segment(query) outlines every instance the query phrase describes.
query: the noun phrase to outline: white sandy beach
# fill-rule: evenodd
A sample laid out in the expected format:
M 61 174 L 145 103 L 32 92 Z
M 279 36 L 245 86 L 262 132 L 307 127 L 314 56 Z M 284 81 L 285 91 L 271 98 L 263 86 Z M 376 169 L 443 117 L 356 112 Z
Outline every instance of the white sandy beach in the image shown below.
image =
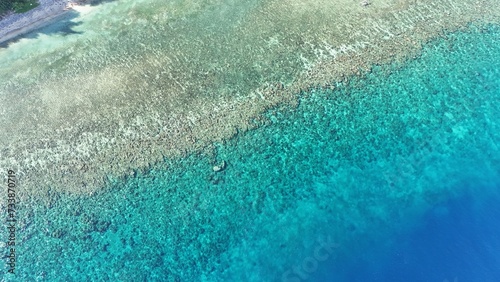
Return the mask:
M 39 0 L 40 4 L 39 6 L 25 13 L 9 15 L 0 21 L 0 43 L 2 43 L 18 36 L 32 31 L 45 25 L 55 18 L 71 10 L 71 7 L 76 4 L 74 1 L 68 0 Z

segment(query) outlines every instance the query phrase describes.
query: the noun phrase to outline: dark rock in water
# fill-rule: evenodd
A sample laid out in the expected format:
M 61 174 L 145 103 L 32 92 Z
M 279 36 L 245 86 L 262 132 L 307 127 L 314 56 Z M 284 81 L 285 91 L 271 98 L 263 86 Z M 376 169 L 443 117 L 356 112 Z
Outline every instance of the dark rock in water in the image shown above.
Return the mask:
M 226 160 L 225 162 L 224 159 L 220 165 L 217 165 L 213 166 L 213 171 L 216 172 L 220 172 L 224 170 L 225 170 L 225 169 L 227 166 Z

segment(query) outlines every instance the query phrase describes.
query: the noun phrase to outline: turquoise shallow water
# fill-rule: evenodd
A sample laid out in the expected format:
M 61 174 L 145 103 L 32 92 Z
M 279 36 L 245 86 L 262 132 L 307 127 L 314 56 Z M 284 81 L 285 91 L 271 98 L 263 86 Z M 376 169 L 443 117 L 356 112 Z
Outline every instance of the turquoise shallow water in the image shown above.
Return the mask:
M 17 281 L 242 281 L 409 281 L 408 273 L 421 273 L 426 264 L 434 266 L 425 272 L 435 276 L 413 276 L 415 281 L 452 281 L 457 277 L 470 277 L 453 269 L 460 252 L 449 255 L 425 257 L 427 246 L 434 250 L 446 243 L 439 227 L 448 225 L 459 233 L 471 226 L 466 224 L 452 225 L 460 217 L 477 211 L 480 216 L 468 221 L 477 225 L 477 234 L 490 234 L 481 241 L 493 238 L 495 228 L 484 230 L 480 226 L 493 223 L 487 217 L 498 213 L 484 211 L 494 205 L 500 180 L 500 112 L 497 108 L 500 101 L 500 27 L 490 26 L 450 34 L 427 45 L 419 58 L 404 65 L 377 66 L 362 78 L 355 78 L 333 90 L 317 90 L 304 94 L 297 109 L 278 108 L 266 113 L 267 122 L 258 129 L 239 135 L 223 144 L 216 144 L 213 154 L 195 154 L 178 161 L 167 160 L 150 171 L 115 181 L 112 188 L 88 199 L 65 195 L 52 195 L 53 203 L 48 207 L 24 207 L 20 212 L 23 226 L 19 236 Z M 468 246 L 477 240 L 457 240 L 468 252 L 467 259 L 480 259 L 482 245 Z M 227 161 L 227 169 L 217 173 L 212 171 L 213 164 Z M 493 240 L 487 247 L 494 251 L 500 244 Z M 431 257 L 440 258 L 440 263 L 432 262 Z M 449 257 L 449 266 L 441 263 Z

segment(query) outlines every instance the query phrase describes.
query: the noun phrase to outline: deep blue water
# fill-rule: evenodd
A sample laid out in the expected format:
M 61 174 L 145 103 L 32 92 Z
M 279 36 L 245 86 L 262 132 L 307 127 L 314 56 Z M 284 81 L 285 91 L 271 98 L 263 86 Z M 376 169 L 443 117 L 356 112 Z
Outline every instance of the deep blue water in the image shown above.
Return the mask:
M 382 248 L 369 248 L 357 258 L 349 261 L 344 264 L 326 265 L 322 272 L 312 281 L 437 281 L 441 282 L 468 281 L 500 281 L 500 204 L 500 196 L 498 192 L 486 192 L 483 196 L 465 192 L 462 196 L 448 199 L 436 205 L 426 212 L 412 229 L 388 239 L 390 243 Z M 499 191 L 500 186 L 494 187 L 484 187 L 489 191 Z
M 380 272 L 380 281 L 445 281 L 443 279 L 463 281 L 500 281 L 500 225 L 499 221 L 500 211 L 500 198 L 498 194 L 493 194 L 491 198 L 483 199 L 472 194 L 466 194 L 456 199 L 451 199 L 435 207 L 426 214 L 421 225 L 416 230 L 397 239 L 404 244 L 397 243 L 391 250 L 389 259 Z M 491 188 L 498 190 L 499 186 Z
M 117 179 L 99 194 L 91 197 L 52 195 L 54 200 L 49 206 L 25 207 L 19 211 L 24 223 L 18 248 L 18 281 L 219 281 L 496 281 L 499 247 L 497 232 L 500 174 L 500 30 L 497 25 L 450 34 L 427 44 L 419 58 L 401 65 L 376 66 L 362 78 L 354 78 L 332 90 L 314 90 L 303 95 L 297 108 L 276 108 L 265 114 L 265 120 L 259 128 L 239 135 L 223 144 L 215 144 L 213 151 L 190 155 L 180 160 L 168 160 L 132 177 Z M 221 172 L 214 172 L 211 167 L 225 160 L 228 168 Z

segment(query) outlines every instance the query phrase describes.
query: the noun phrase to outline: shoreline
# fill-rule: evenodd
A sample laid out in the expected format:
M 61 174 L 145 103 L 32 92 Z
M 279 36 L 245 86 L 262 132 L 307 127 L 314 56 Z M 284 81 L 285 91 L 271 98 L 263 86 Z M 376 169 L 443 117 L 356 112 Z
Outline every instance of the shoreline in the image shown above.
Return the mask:
M 19 37 L 49 24 L 60 17 L 73 10 L 72 7 L 78 3 L 70 0 L 40 0 L 40 5 L 37 7 L 25 13 L 19 14 L 12 14 L 7 16 L 0 20 L 0 44 L 5 44 L 9 41 L 17 37 Z

